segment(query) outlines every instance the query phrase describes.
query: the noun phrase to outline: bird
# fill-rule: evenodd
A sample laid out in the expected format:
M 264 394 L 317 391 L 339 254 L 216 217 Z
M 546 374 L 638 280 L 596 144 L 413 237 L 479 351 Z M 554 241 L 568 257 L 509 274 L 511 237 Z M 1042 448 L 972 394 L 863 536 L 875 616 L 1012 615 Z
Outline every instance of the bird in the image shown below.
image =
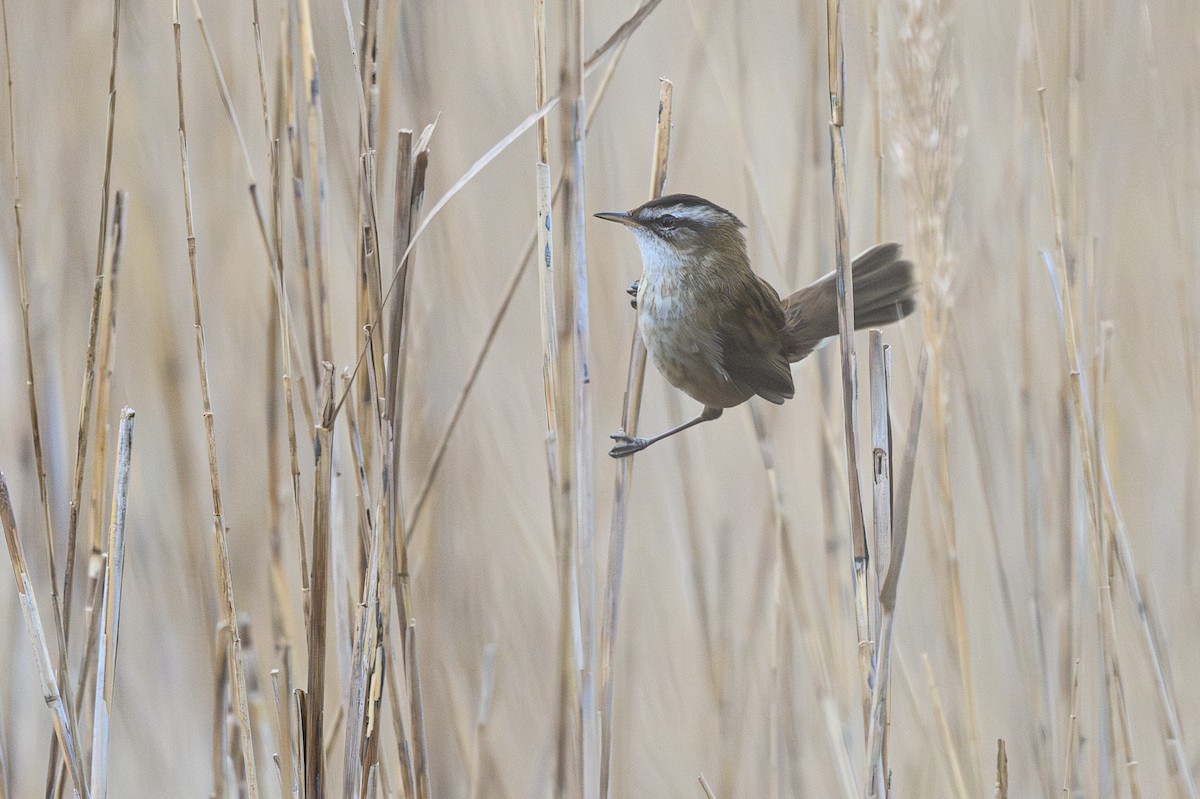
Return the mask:
M 630 287 L 639 330 L 650 359 L 666 380 L 704 406 L 695 418 L 655 436 L 638 438 L 621 431 L 613 435 L 612 458 L 623 458 L 698 424 L 719 418 L 725 410 L 757 396 L 777 405 L 795 396 L 791 364 L 805 358 L 825 340 L 839 334 L 836 272 L 831 272 L 783 299 L 769 283 L 752 271 L 742 222 L 732 212 L 704 198 L 689 194 L 673 194 L 652 200 L 628 212 L 601 212 L 595 217 L 625 225 L 636 238 L 642 261 L 643 275 Z M 865 251 L 851 262 L 855 328 L 877 327 L 900 320 L 915 310 L 917 286 L 912 263 L 902 258 L 898 243 L 881 243 Z

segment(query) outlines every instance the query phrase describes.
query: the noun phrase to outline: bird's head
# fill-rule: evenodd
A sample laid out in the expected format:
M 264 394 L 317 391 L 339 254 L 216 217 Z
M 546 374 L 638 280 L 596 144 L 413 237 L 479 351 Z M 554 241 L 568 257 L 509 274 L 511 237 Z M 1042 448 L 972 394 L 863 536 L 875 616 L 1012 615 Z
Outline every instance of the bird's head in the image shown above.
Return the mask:
M 645 271 L 651 275 L 675 272 L 693 267 L 720 266 L 727 268 L 748 267 L 742 222 L 731 212 L 709 201 L 694 195 L 673 194 L 650 201 L 629 212 L 610 212 L 594 214 L 599 218 L 624 224 L 633 232 L 639 245 Z

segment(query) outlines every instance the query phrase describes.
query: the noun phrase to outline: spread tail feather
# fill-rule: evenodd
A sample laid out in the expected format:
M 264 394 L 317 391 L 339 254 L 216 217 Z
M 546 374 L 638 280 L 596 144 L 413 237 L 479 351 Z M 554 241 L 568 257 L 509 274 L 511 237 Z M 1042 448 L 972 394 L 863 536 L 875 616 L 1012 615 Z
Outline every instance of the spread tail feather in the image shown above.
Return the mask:
M 886 242 L 871 248 L 854 259 L 851 266 L 852 272 L 855 328 L 877 327 L 902 319 L 913 311 L 916 305 L 913 263 L 902 259 L 900 245 Z M 790 362 L 795 362 L 810 354 L 824 339 L 839 334 L 837 308 L 836 273 L 831 272 L 790 296 L 783 302 L 786 319 L 783 335 L 784 352 Z

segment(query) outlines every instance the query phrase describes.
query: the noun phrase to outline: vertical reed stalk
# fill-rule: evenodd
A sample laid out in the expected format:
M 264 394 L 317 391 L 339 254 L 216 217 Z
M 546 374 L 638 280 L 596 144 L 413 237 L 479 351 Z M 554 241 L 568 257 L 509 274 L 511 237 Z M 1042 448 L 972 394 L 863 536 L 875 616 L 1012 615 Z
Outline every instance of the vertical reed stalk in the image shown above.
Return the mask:
M 613 653 L 616 644 L 623 570 L 624 547 L 628 510 L 628 499 L 632 486 L 634 456 L 618 460 L 614 488 L 606 579 L 604 614 L 600 635 L 600 658 L 602 707 L 600 715 L 601 729 L 600 797 L 607 799 L 610 793 L 613 737 L 613 696 L 614 692 Z M 670 143 L 673 83 L 661 77 L 650 186 L 649 199 L 661 197 L 665 186 Z M 628 373 L 622 417 L 621 430 L 631 436 L 636 436 L 639 418 L 647 357 L 647 352 L 635 319 L 632 332 Z
M 210 394 L 198 275 L 197 244 L 194 230 L 189 159 L 184 102 L 181 27 L 179 13 L 179 0 L 173 0 L 173 25 L 178 113 L 178 132 L 182 191 L 183 195 L 196 353 L 206 440 L 212 501 L 214 544 L 218 596 L 222 599 L 223 619 L 231 648 L 233 700 L 240 737 L 240 746 L 250 799 L 256 799 L 258 786 L 254 752 L 252 727 L 250 722 L 245 673 L 232 580 L 217 455 L 215 420 Z

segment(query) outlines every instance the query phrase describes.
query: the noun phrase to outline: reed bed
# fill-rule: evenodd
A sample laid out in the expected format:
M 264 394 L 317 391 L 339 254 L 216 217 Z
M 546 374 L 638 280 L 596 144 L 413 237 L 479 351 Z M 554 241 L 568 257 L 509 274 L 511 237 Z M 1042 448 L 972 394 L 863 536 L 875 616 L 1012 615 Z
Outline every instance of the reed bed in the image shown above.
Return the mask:
M 1007 9 L 947 0 L 768 3 L 384 2 L 15 3 L 2 0 L 5 66 L 0 250 L 0 516 L 13 578 L 0 583 L 0 796 L 455 797 L 1200 797 L 1200 655 L 1193 610 L 1200 601 L 1200 343 L 1196 229 L 1200 191 L 1200 10 L 1192 3 L 1022 3 Z M 589 218 L 651 197 L 678 191 L 706 196 L 742 217 L 757 270 L 786 294 L 880 240 L 902 241 L 923 282 L 919 312 L 882 332 L 853 335 L 851 282 L 839 279 L 843 335 L 796 368 L 797 398 L 779 409 L 755 402 L 619 463 L 606 458 L 609 432 L 664 428 L 692 415 L 691 403 L 646 366 L 625 290 L 641 268 L 629 237 Z

